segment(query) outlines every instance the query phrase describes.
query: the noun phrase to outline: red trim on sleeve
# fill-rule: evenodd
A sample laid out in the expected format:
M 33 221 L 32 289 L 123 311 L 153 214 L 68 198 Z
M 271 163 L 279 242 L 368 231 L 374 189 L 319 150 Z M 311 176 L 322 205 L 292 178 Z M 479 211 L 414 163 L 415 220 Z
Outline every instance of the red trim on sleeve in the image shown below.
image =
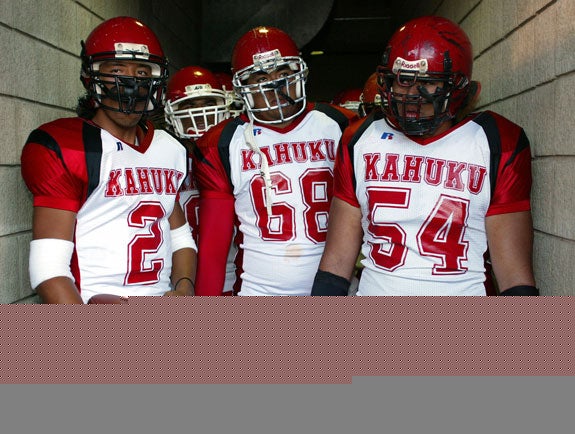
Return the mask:
M 362 122 L 355 122 L 345 130 L 339 145 L 334 168 L 334 187 L 333 196 L 355 207 L 360 207 L 355 191 L 355 176 L 353 164 L 351 157 L 354 145 L 349 143 Z
M 78 212 L 81 206 L 80 202 L 63 198 L 59 198 L 43 196 L 34 196 L 33 202 L 33 206 L 38 207 L 44 207 L 57 209 L 69 211 L 74 212 Z
M 217 125 L 204 134 L 196 143 L 197 148 L 194 154 L 192 172 L 194 175 L 196 184 L 201 195 L 204 195 L 206 191 L 212 191 L 233 194 L 229 178 L 221 159 L 218 148 L 219 139 L 223 128 L 227 123 L 225 122 Z
M 77 212 L 85 200 L 87 185 L 87 178 L 85 158 L 82 137 L 82 129 L 83 121 L 75 118 L 71 119 L 61 119 L 39 127 L 45 137 L 49 138 L 50 143 L 36 143 L 29 140 L 24 146 L 21 157 L 21 170 L 22 176 L 28 188 L 34 196 L 34 206 L 41 206 Z
M 525 201 L 515 202 L 509 204 L 495 205 L 491 205 L 487 211 L 486 216 L 490 216 L 494 215 L 510 213 L 526 211 L 529 211 L 531 208 L 530 204 L 530 200 L 523 200 Z
M 500 115 L 490 112 L 491 116 L 496 120 L 501 142 L 501 156 L 499 164 L 495 189 L 490 206 L 485 216 L 531 210 L 530 196 L 532 181 L 530 144 L 523 130 L 517 125 Z

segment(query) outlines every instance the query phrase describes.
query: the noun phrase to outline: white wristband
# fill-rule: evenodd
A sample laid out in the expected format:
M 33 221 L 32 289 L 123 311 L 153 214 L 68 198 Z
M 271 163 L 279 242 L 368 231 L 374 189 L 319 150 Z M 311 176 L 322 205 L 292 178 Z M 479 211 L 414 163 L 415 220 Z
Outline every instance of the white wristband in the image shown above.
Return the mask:
M 193 248 L 197 253 L 197 247 L 192 236 L 190 227 L 187 223 L 182 226 L 176 229 L 170 231 L 172 247 L 172 253 L 183 248 Z
M 74 248 L 74 243 L 66 240 L 48 238 L 32 240 L 30 244 L 29 269 L 31 287 L 34 289 L 43 282 L 54 277 L 64 276 L 74 280 L 73 276 L 70 269 L 70 263 Z

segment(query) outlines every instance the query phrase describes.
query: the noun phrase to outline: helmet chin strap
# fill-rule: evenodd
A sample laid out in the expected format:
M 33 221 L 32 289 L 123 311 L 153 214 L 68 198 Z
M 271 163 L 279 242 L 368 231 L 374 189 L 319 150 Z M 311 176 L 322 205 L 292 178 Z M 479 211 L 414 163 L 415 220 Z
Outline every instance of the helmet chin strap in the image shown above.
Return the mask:
M 260 175 L 263 179 L 265 187 L 265 196 L 266 208 L 268 216 L 272 216 L 273 193 L 272 184 L 267 157 L 265 155 L 261 150 L 258 145 L 254 135 L 254 129 L 253 118 L 248 127 L 244 131 L 244 138 L 250 149 L 260 156 Z

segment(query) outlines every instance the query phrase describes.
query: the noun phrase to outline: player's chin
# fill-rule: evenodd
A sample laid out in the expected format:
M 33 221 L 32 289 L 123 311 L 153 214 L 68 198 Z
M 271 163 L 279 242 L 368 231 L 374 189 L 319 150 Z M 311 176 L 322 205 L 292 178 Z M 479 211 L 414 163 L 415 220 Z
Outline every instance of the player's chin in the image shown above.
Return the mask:
M 96 294 L 88 300 L 87 304 L 128 304 L 128 297 L 125 297 L 112 294 Z
M 122 127 L 127 129 L 132 128 L 138 125 L 142 117 L 142 114 L 136 114 L 132 113 L 128 114 L 118 112 L 115 116 L 114 120 L 116 124 Z
M 281 108 L 281 114 L 279 109 L 275 109 L 270 111 L 270 115 L 275 119 L 288 118 L 296 114 L 301 108 L 301 104 L 291 104 L 284 101 Z

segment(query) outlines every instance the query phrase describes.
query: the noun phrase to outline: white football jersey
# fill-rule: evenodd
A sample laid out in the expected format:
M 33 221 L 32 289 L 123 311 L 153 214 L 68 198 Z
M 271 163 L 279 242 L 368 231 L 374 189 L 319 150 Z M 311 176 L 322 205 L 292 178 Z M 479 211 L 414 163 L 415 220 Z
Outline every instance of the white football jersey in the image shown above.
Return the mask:
M 178 191 L 186 173 L 186 153 L 181 144 L 164 131 L 156 130 L 149 123 L 147 132 L 140 140 L 139 147 L 127 144 L 91 123 L 77 118 L 60 120 L 44 125 L 32 134 L 28 145 L 40 151 L 26 154 L 32 164 L 37 166 L 37 173 L 27 181 L 35 197 L 35 206 L 47 206 L 76 212 L 75 248 L 71 268 L 82 298 L 85 302 L 94 294 L 107 293 L 125 296 L 144 296 L 161 295 L 170 289 L 172 258 L 169 218 L 174 207 Z M 45 158 L 42 153 L 51 153 L 59 158 Z
M 218 140 L 208 133 L 199 141 L 207 139 L 209 146 L 203 145 L 202 150 L 204 157 L 198 166 L 196 174 L 201 189 L 216 191 L 230 191 L 235 199 L 235 213 L 239 223 L 241 259 L 241 287 L 239 295 L 309 295 L 324 247 L 328 221 L 328 213 L 332 195 L 333 171 L 336 148 L 342 133 L 339 124 L 325 113 L 317 110 L 309 110 L 301 119 L 283 130 L 248 123 L 237 118 L 227 125 L 230 130 L 225 155 L 227 161 L 223 161 L 217 146 Z M 268 162 L 271 181 L 271 213 L 268 214 L 266 198 L 267 193 L 261 170 L 261 154 Z M 244 137 L 246 129 L 257 145 L 259 152 L 248 146 Z M 226 180 L 222 178 L 220 167 L 229 167 Z M 206 272 L 199 267 L 198 273 Z
M 485 278 L 484 255 L 487 249 L 485 219 L 487 215 L 529 209 L 530 172 L 524 168 L 529 166 L 530 155 L 521 129 L 503 118 L 487 112 L 453 128 L 439 137 L 415 141 L 389 126 L 384 119 L 366 123 L 338 158 L 336 174 L 335 196 L 361 208 L 364 237 L 361 252 L 366 257 L 357 295 L 485 295 Z M 502 122 L 506 122 L 506 131 L 498 131 Z M 496 177 L 499 190 L 492 191 Z M 525 174 L 525 182 L 520 181 Z

